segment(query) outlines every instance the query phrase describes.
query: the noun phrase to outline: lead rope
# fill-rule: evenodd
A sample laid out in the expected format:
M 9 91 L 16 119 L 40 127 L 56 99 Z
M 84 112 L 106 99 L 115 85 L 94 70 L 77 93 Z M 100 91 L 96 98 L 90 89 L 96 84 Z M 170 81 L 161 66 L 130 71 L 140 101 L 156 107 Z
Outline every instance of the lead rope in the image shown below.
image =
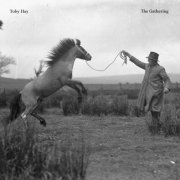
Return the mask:
M 95 71 L 104 71 L 110 67 L 117 59 L 118 56 L 120 56 L 120 58 L 124 60 L 122 65 L 127 64 L 127 56 L 124 55 L 123 52 L 124 51 L 120 51 L 116 56 L 112 62 L 107 66 L 103 69 L 100 70 L 98 69 L 93 68 L 90 64 L 87 63 L 89 62 L 85 61 L 88 66 Z

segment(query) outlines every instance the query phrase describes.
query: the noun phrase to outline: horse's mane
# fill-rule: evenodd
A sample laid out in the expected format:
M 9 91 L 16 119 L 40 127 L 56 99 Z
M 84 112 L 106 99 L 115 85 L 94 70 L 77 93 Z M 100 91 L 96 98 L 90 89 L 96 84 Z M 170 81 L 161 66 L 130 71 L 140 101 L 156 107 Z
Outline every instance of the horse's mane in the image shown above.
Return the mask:
M 49 59 L 51 60 L 47 61 L 46 62 L 48 66 L 52 66 L 54 64 L 59 60 L 60 60 L 63 55 L 68 52 L 71 48 L 75 46 L 75 43 L 73 39 L 66 38 L 66 39 L 61 40 L 57 46 L 52 49 L 49 56 L 48 55 L 48 59 Z

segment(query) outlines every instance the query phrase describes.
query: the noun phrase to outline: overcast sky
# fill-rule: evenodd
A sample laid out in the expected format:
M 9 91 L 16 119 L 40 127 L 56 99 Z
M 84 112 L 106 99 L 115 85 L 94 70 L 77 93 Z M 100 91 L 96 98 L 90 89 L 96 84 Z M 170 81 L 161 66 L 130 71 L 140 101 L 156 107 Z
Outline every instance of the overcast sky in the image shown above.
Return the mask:
M 4 55 L 13 56 L 18 64 L 10 67 L 11 73 L 5 77 L 22 78 L 29 78 L 34 77 L 34 67 L 38 66 L 39 60 L 46 58 L 52 48 L 63 38 L 77 38 L 81 40 L 82 45 L 93 57 L 90 63 L 95 69 L 103 69 L 114 59 L 118 52 L 124 49 L 136 57 L 145 62 L 147 61 L 146 57 L 150 51 L 154 51 L 160 54 L 159 58 L 160 64 L 164 66 L 168 73 L 180 73 L 180 9 L 180 1 L 176 0 L 167 1 L 161 0 L 141 0 L 137 1 L 133 0 L 47 0 L 38 0 L 34 1 L 30 0 L 0 0 L 0 18 L 4 23 L 3 28 L 0 32 L 0 50 Z M 73 77 L 85 77 L 144 73 L 143 71 L 130 62 L 126 65 L 122 66 L 122 59 L 118 58 L 117 61 L 104 72 L 98 72 L 94 71 L 87 66 L 84 61 L 77 59 L 73 71 Z M 142 13 L 142 9 L 151 10 L 159 10 L 168 11 L 168 13 Z M 11 13 L 11 10 L 20 10 L 22 9 L 28 11 L 28 13 Z

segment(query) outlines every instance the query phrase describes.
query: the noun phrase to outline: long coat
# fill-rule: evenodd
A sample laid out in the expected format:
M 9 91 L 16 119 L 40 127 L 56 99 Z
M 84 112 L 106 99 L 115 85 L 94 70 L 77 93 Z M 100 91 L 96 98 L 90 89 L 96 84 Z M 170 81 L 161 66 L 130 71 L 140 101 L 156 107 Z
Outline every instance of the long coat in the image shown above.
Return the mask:
M 151 66 L 147 63 L 142 62 L 132 56 L 130 59 L 134 64 L 145 70 L 145 74 L 142 82 L 141 87 L 138 98 L 138 105 L 140 109 L 141 110 L 146 112 L 149 111 L 154 111 L 159 112 L 161 111 L 163 106 L 164 92 L 164 88 L 166 88 L 170 89 L 170 83 L 171 85 L 170 79 L 167 74 L 164 67 L 161 66 L 157 63 L 155 66 Z

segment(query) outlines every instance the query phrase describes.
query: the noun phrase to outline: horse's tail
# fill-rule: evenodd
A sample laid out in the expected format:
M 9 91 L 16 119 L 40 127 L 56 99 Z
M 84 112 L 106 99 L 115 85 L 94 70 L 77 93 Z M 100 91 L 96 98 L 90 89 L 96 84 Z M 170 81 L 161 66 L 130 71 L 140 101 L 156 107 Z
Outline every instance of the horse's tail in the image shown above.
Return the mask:
M 21 111 L 20 100 L 21 102 L 21 95 L 19 92 L 19 94 L 15 96 L 12 100 L 10 104 L 10 108 L 9 121 L 10 122 L 14 120 L 20 115 Z

